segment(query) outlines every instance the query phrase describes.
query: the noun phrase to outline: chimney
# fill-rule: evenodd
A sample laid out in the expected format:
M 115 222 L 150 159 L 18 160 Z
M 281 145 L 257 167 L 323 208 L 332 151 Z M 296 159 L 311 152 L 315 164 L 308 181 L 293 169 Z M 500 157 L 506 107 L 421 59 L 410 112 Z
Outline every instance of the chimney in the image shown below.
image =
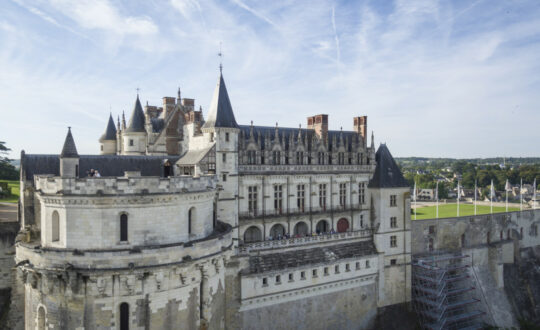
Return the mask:
M 309 129 L 313 129 L 318 137 L 321 138 L 326 138 L 328 133 L 328 115 L 326 114 L 321 114 L 310 117 L 307 118 L 307 128 Z
M 367 138 L 367 116 L 362 116 L 360 117 L 355 117 L 353 118 L 354 122 L 354 131 L 362 137 L 364 141 L 364 146 L 366 146 Z

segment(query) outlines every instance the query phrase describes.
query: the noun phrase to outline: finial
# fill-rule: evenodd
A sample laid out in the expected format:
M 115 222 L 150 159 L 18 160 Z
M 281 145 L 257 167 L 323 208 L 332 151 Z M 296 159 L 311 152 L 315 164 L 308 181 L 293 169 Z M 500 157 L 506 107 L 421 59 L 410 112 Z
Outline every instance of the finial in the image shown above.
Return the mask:
M 136 88 L 137 94 L 137 98 L 139 95 L 140 88 L 138 87 Z
M 301 129 L 301 122 L 299 125 L 299 129 Z
M 68 131 L 72 130 L 71 129 L 71 126 L 68 126 Z
M 340 130 L 343 131 L 343 127 L 341 125 Z
M 177 93 L 178 97 L 176 98 L 181 99 L 181 90 L 179 86 L 178 89 Z
M 251 120 L 251 126 L 253 126 L 253 120 Z
M 149 105 L 148 100 L 146 102 L 146 106 L 148 106 Z
M 220 71 L 220 75 L 222 72 L 222 67 L 223 69 L 222 61 L 223 57 L 222 48 L 222 42 L 220 42 L 220 49 L 218 55 L 220 58 L 220 66 L 219 64 Z
M 278 122 L 276 122 L 276 128 L 278 128 Z

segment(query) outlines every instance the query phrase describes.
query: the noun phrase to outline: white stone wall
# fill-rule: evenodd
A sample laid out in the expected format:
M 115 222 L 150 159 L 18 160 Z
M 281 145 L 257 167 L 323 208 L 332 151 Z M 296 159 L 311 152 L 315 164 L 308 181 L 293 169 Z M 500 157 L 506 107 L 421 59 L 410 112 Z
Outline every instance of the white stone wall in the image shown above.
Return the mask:
M 116 154 L 117 142 L 116 140 L 103 140 L 105 141 L 100 141 L 100 154 L 103 155 L 114 155 Z
M 123 147 L 122 154 L 127 155 L 140 155 L 146 153 L 146 144 L 147 136 L 146 132 L 131 132 L 123 131 L 122 135 L 122 139 Z M 133 145 L 131 145 L 130 141 L 133 141 Z
M 207 192 L 141 196 L 109 197 L 85 197 L 59 196 L 53 197 L 41 196 L 40 201 L 41 205 L 42 245 L 46 247 L 52 247 L 78 249 L 95 249 L 118 248 L 129 246 L 164 244 L 183 242 L 206 237 L 213 231 L 213 207 L 214 191 Z M 52 215 L 55 210 L 60 214 L 60 240 L 52 243 Z M 123 213 L 128 215 L 128 242 L 120 242 L 120 218 Z M 191 228 L 191 234 L 188 233 L 188 211 L 194 207 Z

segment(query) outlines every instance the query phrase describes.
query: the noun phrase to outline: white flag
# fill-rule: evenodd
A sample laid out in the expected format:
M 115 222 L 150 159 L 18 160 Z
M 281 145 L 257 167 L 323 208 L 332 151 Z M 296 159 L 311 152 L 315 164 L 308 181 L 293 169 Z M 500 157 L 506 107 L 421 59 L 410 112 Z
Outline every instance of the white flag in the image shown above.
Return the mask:
M 491 188 L 490 195 L 491 199 L 495 198 L 495 189 L 493 184 L 493 180 L 491 180 Z
M 417 194 L 416 181 L 414 185 L 413 198 L 415 202 L 417 199 Z
M 510 184 L 509 183 L 508 178 L 506 181 L 505 190 L 507 191 L 511 191 L 512 189 Z
M 439 185 L 439 181 L 437 180 L 436 184 L 435 199 L 436 200 L 440 199 L 439 198 L 439 194 L 438 193 L 439 187 L 438 189 Z

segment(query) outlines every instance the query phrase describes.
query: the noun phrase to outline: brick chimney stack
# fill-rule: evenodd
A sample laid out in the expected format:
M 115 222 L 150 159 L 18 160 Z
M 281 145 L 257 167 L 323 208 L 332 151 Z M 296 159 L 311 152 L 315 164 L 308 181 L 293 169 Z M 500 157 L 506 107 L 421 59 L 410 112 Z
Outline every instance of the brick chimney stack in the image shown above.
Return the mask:
M 354 122 L 354 131 L 362 136 L 362 137 L 364 141 L 364 145 L 366 145 L 367 139 L 367 116 L 363 116 L 359 117 L 355 117 L 353 118 Z
M 316 134 L 320 138 L 326 138 L 328 133 L 328 115 L 326 114 L 321 114 L 310 117 L 307 118 L 307 128 L 310 129 L 314 129 Z

